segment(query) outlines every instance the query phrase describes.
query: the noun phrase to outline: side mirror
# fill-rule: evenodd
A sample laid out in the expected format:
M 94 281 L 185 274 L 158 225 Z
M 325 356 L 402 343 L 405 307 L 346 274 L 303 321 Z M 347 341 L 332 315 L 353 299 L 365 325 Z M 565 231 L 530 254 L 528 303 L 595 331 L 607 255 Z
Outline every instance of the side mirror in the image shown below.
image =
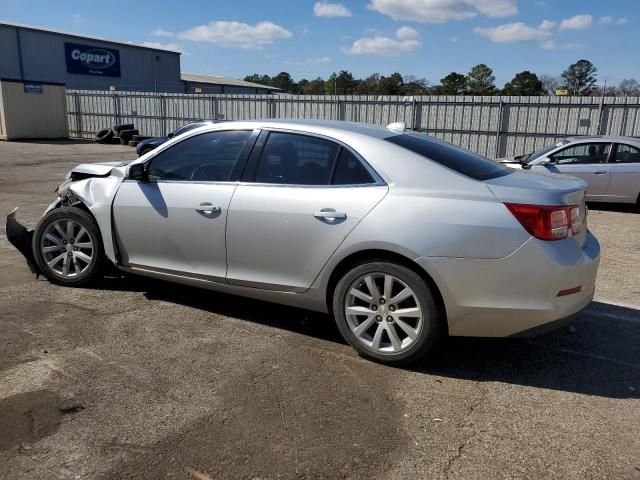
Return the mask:
M 129 167 L 128 179 L 140 181 L 144 181 L 148 180 L 147 174 L 146 163 L 139 163 L 133 165 Z
M 547 166 L 551 164 L 552 162 L 550 158 L 546 157 L 542 159 L 536 164 L 543 166 Z
M 173 139 L 174 133 L 172 132 L 167 134 L 167 138 L 171 139 L 172 137 Z

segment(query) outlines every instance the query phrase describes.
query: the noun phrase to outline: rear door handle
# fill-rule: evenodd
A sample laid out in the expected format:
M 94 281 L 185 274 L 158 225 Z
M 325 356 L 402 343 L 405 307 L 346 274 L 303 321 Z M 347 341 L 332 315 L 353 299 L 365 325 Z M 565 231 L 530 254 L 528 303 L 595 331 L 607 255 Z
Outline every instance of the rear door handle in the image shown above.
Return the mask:
M 347 217 L 346 213 L 340 212 L 336 212 L 335 209 L 326 208 L 314 213 L 314 217 L 322 219 L 332 220 L 341 219 L 346 219 Z
M 597 171 L 592 172 L 596 175 L 601 175 L 606 174 L 606 171 L 599 170 Z
M 215 206 L 211 203 L 207 202 L 202 202 L 199 206 L 195 208 L 196 211 L 209 215 L 220 212 L 221 210 L 220 206 Z

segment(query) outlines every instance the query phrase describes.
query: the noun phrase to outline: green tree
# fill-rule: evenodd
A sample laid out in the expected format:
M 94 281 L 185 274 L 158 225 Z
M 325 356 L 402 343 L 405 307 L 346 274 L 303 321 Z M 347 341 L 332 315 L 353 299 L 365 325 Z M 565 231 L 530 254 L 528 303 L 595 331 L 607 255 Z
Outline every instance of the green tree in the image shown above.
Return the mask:
M 524 72 L 517 73 L 511 81 L 506 83 L 502 93 L 505 95 L 532 96 L 537 96 L 544 95 L 545 91 L 542 83 L 539 79 L 536 74 L 528 71 L 522 71 Z
M 335 95 L 333 94 L 341 95 L 352 94 L 356 92 L 357 82 L 350 71 L 343 70 L 336 74 L 335 71 L 325 83 L 325 93 L 329 95 Z
M 315 79 L 310 81 L 305 79 L 301 80 L 298 84 L 298 89 L 300 94 L 309 95 L 321 95 L 325 94 L 325 83 L 323 79 L 319 77 Z
M 366 78 L 359 81 L 356 88 L 356 93 L 362 95 L 374 95 L 381 77 L 378 73 L 375 73 Z
M 495 93 L 496 88 L 494 83 L 495 81 L 495 77 L 491 68 L 484 64 L 478 64 L 471 69 L 466 78 L 466 85 L 467 93 L 474 95 L 491 95 Z
M 595 86 L 597 79 L 597 69 L 589 60 L 582 59 L 577 62 L 569 66 L 562 74 L 564 82 L 572 95 L 589 95 Z
M 253 74 L 245 77 L 244 76 L 244 81 L 246 81 L 260 84 L 265 85 L 272 86 L 272 82 L 271 78 L 267 75 L 260 75 L 256 73 Z
M 543 89 L 546 95 L 550 96 L 554 96 L 556 91 L 560 86 L 561 82 L 559 78 L 555 76 L 545 74 L 539 75 L 539 80 L 541 81 Z
M 418 78 L 413 75 L 404 75 L 404 83 L 402 91 L 402 94 L 411 96 L 416 95 L 425 95 L 429 93 L 429 84 L 427 80 L 423 78 Z
M 396 72 L 391 75 L 387 77 L 384 76 L 380 77 L 378 84 L 375 90 L 375 94 L 380 95 L 401 95 L 403 91 L 404 82 L 402 76 Z
M 282 90 L 283 92 L 290 93 L 297 93 L 297 84 L 293 80 L 291 76 L 288 72 L 281 72 L 275 76 L 271 80 L 271 85 Z
M 433 89 L 433 93 L 437 95 L 464 95 L 466 88 L 466 78 L 463 74 L 452 72 L 440 80 L 440 84 Z

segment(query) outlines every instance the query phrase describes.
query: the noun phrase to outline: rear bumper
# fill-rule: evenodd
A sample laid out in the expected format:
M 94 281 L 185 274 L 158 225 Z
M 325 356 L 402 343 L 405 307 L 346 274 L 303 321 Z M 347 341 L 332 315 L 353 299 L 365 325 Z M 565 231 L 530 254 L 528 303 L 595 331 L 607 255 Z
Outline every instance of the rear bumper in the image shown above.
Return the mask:
M 501 337 L 517 335 L 574 315 L 588 305 L 592 300 L 595 287 L 595 281 L 599 260 L 600 247 L 596 238 L 589 231 L 582 248 L 573 237 L 552 243 L 531 238 L 511 255 L 501 259 L 478 259 L 422 257 L 417 260 L 433 277 L 440 289 L 446 306 L 449 331 L 452 336 L 470 336 Z M 579 292 L 561 296 L 557 293 L 580 286 Z

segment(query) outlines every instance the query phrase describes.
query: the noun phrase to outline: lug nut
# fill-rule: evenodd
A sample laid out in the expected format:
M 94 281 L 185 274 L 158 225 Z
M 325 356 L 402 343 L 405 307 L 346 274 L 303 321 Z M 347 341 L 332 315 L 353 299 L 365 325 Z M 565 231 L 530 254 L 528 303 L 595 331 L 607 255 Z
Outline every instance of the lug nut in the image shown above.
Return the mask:
M 376 319 L 376 321 L 381 322 L 382 320 L 382 316 L 379 315 L 375 317 Z
M 387 301 L 383 298 L 381 298 L 379 302 L 379 303 L 384 305 L 386 302 Z
M 371 309 L 374 311 L 377 311 L 378 308 L 377 305 L 372 305 Z
M 388 316 L 387 319 L 388 322 L 393 322 L 393 318 L 392 316 Z
M 392 305 L 393 306 L 389 306 L 389 310 L 392 312 L 396 310 L 396 307 Z
M 76 251 L 78 250 L 78 247 L 73 247 L 73 250 Z

